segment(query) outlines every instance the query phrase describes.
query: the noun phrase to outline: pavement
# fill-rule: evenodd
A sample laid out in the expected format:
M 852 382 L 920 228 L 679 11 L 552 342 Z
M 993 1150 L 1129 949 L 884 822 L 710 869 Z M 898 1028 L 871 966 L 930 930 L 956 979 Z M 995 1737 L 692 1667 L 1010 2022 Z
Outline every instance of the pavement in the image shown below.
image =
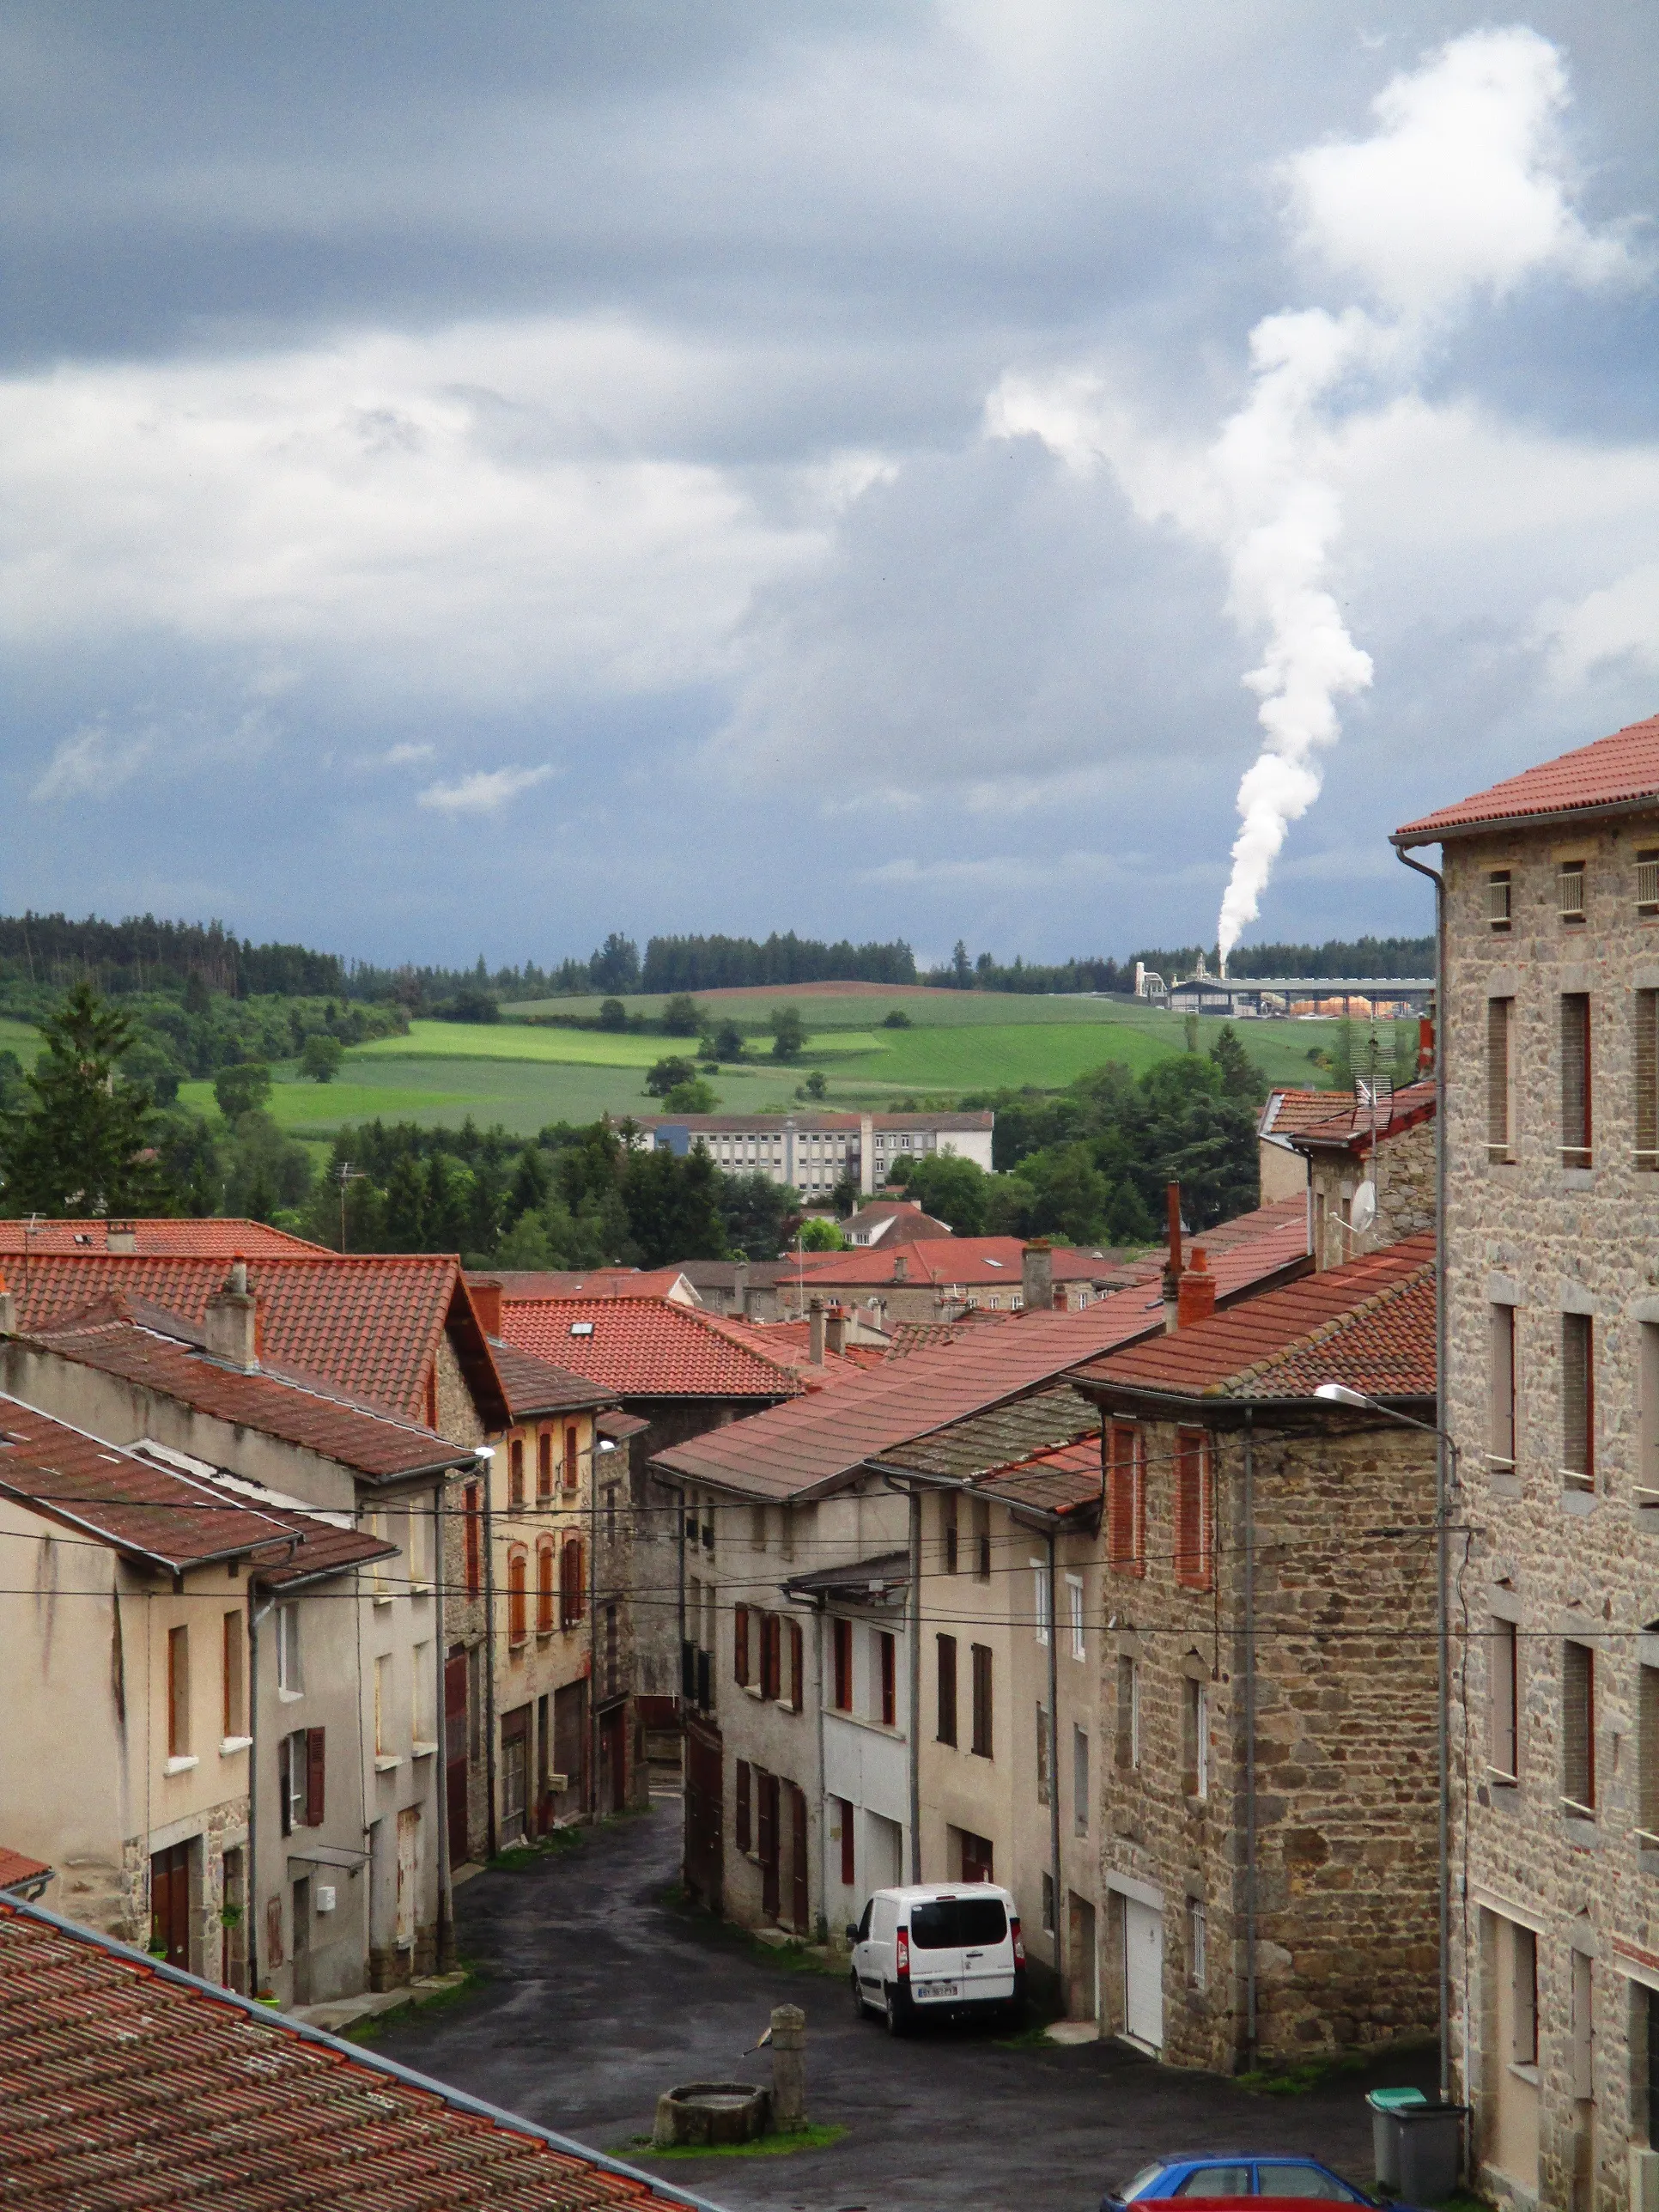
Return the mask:
M 1221 2078 L 1163 2068 L 1115 2042 L 999 2044 L 996 2029 L 948 2028 L 895 2041 L 879 2023 L 855 2021 L 846 1978 L 803 1968 L 678 1902 L 681 1807 L 676 1798 L 586 1834 L 580 1847 L 469 1881 L 455 1899 L 461 1955 L 482 1977 L 476 1989 L 434 2012 L 397 2015 L 374 2046 L 399 2062 L 655 2172 L 716 2204 L 761 2212 L 884 2212 L 949 2206 L 956 2212 L 1093 2212 L 1102 2188 L 1164 2152 L 1228 2150 L 1310 2151 L 1365 2186 L 1371 2179 L 1369 2087 L 1434 2080 L 1433 2052 L 1402 2053 L 1291 2099 L 1253 2094 Z M 659 2092 L 698 2078 L 769 2081 L 768 2054 L 745 2055 L 784 2002 L 806 2010 L 808 2117 L 848 2130 L 835 2146 L 781 2156 L 656 2160 L 634 2139 L 648 2137 Z

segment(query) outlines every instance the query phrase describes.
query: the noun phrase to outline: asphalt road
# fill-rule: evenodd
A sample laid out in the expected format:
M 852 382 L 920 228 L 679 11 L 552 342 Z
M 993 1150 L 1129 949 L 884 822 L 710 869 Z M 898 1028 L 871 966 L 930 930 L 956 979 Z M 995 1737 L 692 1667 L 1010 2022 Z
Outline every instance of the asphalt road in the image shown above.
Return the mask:
M 456 1893 L 461 1952 L 485 1979 L 455 2004 L 388 2031 L 375 2047 L 410 2066 L 649 2169 L 723 2206 L 792 2212 L 890 2212 L 890 2208 L 961 2208 L 961 2212 L 1093 2212 L 1101 2188 L 1162 2152 L 1230 2148 L 1312 2151 L 1363 2184 L 1371 2178 L 1370 2129 L 1363 2092 L 1379 2082 L 1432 2081 L 1433 2054 L 1411 2054 L 1291 2100 L 1253 2095 L 1219 2078 L 1164 2069 L 1117 2045 L 1002 2048 L 981 2030 L 946 2030 L 895 2042 L 878 2022 L 856 2023 L 845 1981 L 778 1964 L 735 1933 L 675 1905 L 680 1810 L 677 1799 L 586 1838 L 580 1849 L 522 1872 L 483 1872 Z M 683 2081 L 715 2078 L 769 2081 L 767 2054 L 744 2058 L 779 2002 L 807 2011 L 809 2117 L 848 2128 L 839 2144 L 782 2157 L 653 2160 L 629 2139 L 649 2135 L 657 2094 Z

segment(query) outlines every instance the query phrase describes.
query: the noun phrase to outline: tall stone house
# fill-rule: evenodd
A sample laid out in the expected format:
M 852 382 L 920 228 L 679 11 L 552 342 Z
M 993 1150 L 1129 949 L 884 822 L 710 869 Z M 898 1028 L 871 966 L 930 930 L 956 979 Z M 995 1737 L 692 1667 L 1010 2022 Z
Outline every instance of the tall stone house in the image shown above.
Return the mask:
M 1453 1954 L 1458 2083 L 1473 2106 L 1475 2178 L 1483 2192 L 1518 2207 L 1649 2207 L 1659 2185 L 1659 717 L 1631 726 L 1406 825 L 1394 838 L 1401 853 L 1439 846 L 1444 942 L 1446 1334 L 1443 1419 L 1460 1450 L 1455 1520 L 1468 1530 L 1455 1601 L 1462 1650 L 1455 1740 L 1467 1736 L 1471 1771 L 1453 1798 L 1460 1889 Z
M 1315 1396 L 1322 1382 L 1339 1381 L 1419 1421 L 1432 1423 L 1435 1401 L 1433 1238 L 1425 1234 L 1077 1368 L 1068 1381 L 1097 1406 L 1103 1425 L 1105 1492 L 1099 1731 L 1104 1745 L 1099 1862 L 1102 2027 L 1170 2061 L 1221 2072 L 1421 2033 L 1436 2021 L 1437 1781 L 1432 1438 L 1379 1414 L 1346 1411 Z

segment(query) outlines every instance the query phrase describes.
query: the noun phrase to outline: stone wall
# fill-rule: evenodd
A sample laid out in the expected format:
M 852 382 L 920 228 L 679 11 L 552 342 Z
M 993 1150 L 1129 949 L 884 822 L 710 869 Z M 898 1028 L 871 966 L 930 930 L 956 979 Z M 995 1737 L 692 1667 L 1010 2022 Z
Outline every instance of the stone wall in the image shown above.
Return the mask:
M 1312 1192 L 1315 1224 L 1323 1224 L 1323 1249 L 1318 1256 L 1321 1267 L 1332 1267 L 1434 1227 L 1436 1217 L 1436 1152 L 1434 1121 L 1431 1115 L 1378 1144 L 1376 1168 L 1377 1212 L 1372 1229 L 1359 1235 L 1338 1224 L 1346 1222 L 1355 1192 L 1368 1172 L 1365 1152 L 1310 1147 L 1309 1182 Z

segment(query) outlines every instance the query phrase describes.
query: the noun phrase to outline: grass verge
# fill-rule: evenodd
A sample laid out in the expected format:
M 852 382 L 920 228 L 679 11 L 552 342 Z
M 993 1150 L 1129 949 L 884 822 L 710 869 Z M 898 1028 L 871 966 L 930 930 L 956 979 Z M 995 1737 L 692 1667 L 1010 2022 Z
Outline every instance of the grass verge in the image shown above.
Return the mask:
M 372 2045 L 391 2028 L 406 2027 L 412 2019 L 428 2017 L 447 2011 L 460 2001 L 475 1994 L 487 1978 L 480 1969 L 471 1962 L 460 1961 L 464 1978 L 450 1989 L 431 1997 L 358 2022 L 342 2031 L 343 2039 L 357 2044 Z
M 742 2144 L 725 2146 L 680 2146 L 659 2149 L 653 2148 L 651 2137 L 633 2137 L 627 2144 L 613 2148 L 609 2154 L 631 2162 L 647 2155 L 657 2160 L 675 2160 L 781 2156 L 832 2146 L 845 2136 L 848 2130 L 842 2124 L 821 2124 L 761 2137 Z
M 523 1872 L 551 1860 L 564 1857 L 583 1848 L 586 1831 L 575 1826 L 556 1829 L 542 1838 L 507 1847 L 486 1862 L 488 1869 Z

